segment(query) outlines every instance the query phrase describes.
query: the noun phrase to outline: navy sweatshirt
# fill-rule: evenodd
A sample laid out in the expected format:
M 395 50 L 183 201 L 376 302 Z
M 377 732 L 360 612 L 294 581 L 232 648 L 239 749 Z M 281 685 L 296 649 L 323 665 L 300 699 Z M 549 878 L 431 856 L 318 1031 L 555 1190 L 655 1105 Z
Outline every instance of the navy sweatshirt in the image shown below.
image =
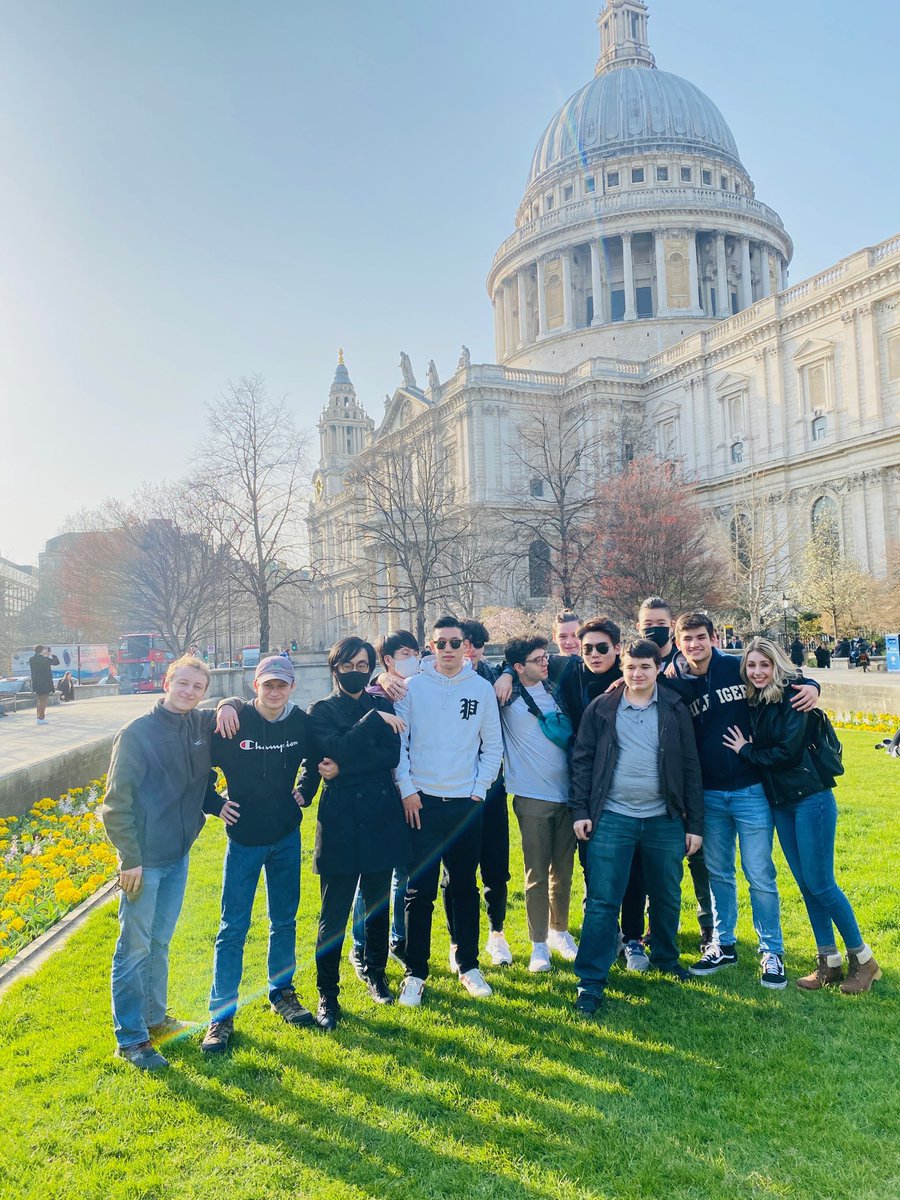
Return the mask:
M 228 837 L 243 845 L 254 846 L 271 844 L 283 838 L 300 824 L 302 813 L 293 793 L 298 771 L 305 762 L 305 770 L 299 786 L 306 806 L 313 798 L 321 782 L 315 765 L 305 761 L 313 748 L 308 715 L 295 705 L 284 719 L 272 722 L 264 718 L 251 702 L 240 708 L 238 734 L 230 740 L 214 733 L 212 744 L 212 764 L 222 769 L 227 785 L 228 797 L 240 806 L 238 821 L 226 828 Z M 203 808 L 218 815 L 223 802 L 220 797 L 218 803 L 207 801 Z
M 704 790 L 733 791 L 762 783 L 762 775 L 756 766 L 724 745 L 723 736 L 731 726 L 737 726 L 747 739 L 751 738 L 750 712 L 746 697 L 746 689 L 740 673 L 741 657 L 725 655 L 713 646 L 711 661 L 706 675 L 701 677 L 692 676 L 680 656 L 674 660 L 678 676 L 675 680 L 660 675 L 660 682 L 675 689 L 688 707 L 693 722 L 701 766 Z M 803 678 L 802 683 L 815 682 Z

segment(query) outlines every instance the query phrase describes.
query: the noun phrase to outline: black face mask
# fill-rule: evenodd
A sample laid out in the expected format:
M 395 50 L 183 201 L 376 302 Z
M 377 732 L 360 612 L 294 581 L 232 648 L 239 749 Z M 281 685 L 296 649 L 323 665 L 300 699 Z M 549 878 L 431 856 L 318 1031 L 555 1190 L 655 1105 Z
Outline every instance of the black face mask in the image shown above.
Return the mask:
M 336 675 L 341 690 L 350 695 L 355 695 L 361 693 L 368 684 L 371 676 L 371 672 L 365 672 L 353 671 Z
M 663 648 L 670 640 L 672 636 L 672 631 L 669 627 L 653 626 L 646 629 L 643 636 L 655 643 L 658 647 Z

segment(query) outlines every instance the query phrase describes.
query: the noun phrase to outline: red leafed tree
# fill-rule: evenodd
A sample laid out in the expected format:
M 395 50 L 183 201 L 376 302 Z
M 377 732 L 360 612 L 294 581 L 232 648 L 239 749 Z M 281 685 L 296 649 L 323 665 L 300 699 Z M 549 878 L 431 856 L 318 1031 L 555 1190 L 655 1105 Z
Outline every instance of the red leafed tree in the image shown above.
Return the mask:
M 597 491 L 597 541 L 602 550 L 603 571 L 599 585 L 608 608 L 625 620 L 633 620 L 641 602 L 649 596 L 661 596 L 672 606 L 674 612 L 713 608 L 723 600 L 727 591 L 728 569 L 721 548 L 721 536 L 711 515 L 699 505 L 694 486 L 682 479 L 671 463 L 662 463 L 650 456 L 633 460 L 626 472 L 600 484 Z

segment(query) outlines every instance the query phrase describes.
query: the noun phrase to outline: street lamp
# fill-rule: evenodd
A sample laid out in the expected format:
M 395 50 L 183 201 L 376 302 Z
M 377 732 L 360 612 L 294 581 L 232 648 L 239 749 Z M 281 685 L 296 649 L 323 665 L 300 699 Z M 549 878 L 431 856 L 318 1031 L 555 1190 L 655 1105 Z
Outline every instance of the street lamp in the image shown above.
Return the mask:
M 781 601 L 783 612 L 784 646 L 786 651 L 788 647 L 788 610 L 790 602 L 785 594 L 783 592 Z

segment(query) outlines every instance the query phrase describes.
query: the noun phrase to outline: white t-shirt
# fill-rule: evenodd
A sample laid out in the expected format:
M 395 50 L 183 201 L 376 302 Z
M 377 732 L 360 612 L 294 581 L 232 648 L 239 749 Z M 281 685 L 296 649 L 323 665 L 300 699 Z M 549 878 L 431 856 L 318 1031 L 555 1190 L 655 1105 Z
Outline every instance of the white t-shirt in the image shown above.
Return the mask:
M 530 712 L 523 699 L 518 694 L 511 704 L 500 707 L 504 747 L 504 770 L 507 789 L 510 793 L 555 803 L 567 803 L 569 791 L 569 774 L 567 753 L 546 737 L 537 718 Z M 541 682 L 526 690 L 541 712 L 549 713 L 560 710 L 553 698 Z

